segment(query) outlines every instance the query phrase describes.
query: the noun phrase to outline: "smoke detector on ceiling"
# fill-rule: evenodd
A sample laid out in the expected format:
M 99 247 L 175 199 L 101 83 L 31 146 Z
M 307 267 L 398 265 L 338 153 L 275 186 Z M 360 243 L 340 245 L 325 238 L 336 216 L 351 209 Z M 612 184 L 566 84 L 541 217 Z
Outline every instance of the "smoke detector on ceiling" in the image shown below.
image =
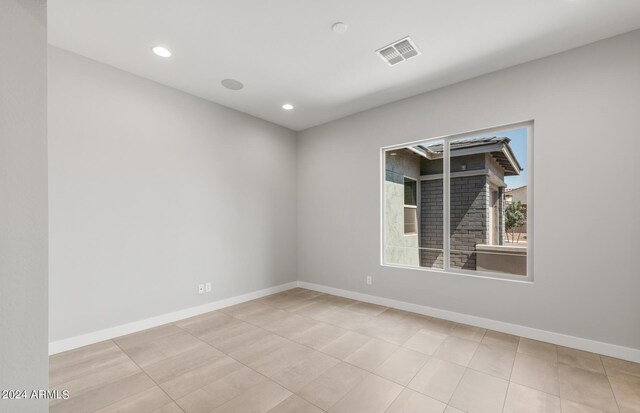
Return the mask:
M 381 48 L 375 51 L 389 66 L 393 66 L 399 63 L 419 55 L 420 52 L 414 42 L 408 36 Z
M 240 90 L 244 88 L 244 85 L 240 82 L 234 79 L 223 79 L 220 83 L 226 88 L 232 90 Z
M 344 33 L 348 30 L 348 27 L 345 23 L 341 22 L 337 22 L 332 25 L 332 29 L 335 33 L 339 34 L 343 34 Z

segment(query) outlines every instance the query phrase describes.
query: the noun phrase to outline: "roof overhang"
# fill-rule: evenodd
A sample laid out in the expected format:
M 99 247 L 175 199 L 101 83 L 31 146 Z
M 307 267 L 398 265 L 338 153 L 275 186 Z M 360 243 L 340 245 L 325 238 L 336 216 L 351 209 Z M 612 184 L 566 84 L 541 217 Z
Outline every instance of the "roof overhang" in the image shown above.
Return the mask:
M 510 146 L 507 141 L 494 142 L 486 144 L 481 144 L 468 147 L 456 148 L 451 148 L 451 157 L 455 157 L 486 153 L 490 153 L 496 161 L 505 171 L 505 176 L 510 176 L 519 175 L 522 169 Z M 443 155 L 441 150 L 437 151 L 430 150 L 428 146 L 420 145 L 417 145 L 406 148 L 411 151 L 429 160 L 441 159 Z

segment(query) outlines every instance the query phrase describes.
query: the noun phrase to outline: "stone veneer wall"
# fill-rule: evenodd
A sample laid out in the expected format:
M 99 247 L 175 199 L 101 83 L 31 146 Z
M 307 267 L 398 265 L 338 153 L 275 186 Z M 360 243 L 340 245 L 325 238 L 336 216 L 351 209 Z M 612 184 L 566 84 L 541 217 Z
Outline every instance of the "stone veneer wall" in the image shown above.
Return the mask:
M 486 176 L 473 176 L 452 178 L 450 187 L 451 193 L 450 199 L 451 209 L 450 215 L 451 233 L 451 268 L 457 268 L 471 270 L 476 270 L 476 256 L 475 245 L 488 243 L 487 213 L 488 195 L 488 181 Z M 422 181 L 421 202 L 421 247 L 443 249 L 442 187 L 442 180 L 428 180 Z M 443 253 L 439 251 L 428 250 L 422 249 L 421 254 L 421 265 L 427 267 L 436 267 L 441 268 L 443 264 Z
M 436 180 L 426 180 L 421 182 L 421 199 L 420 222 L 420 266 L 427 267 L 443 268 L 444 264 L 443 239 L 443 179 Z
M 476 270 L 476 244 L 480 243 L 484 244 L 488 242 L 487 213 L 488 182 L 486 176 L 470 176 L 470 177 L 451 178 L 451 195 L 450 199 L 451 207 L 450 217 L 451 231 L 451 263 L 451 268 L 458 268 L 470 270 Z

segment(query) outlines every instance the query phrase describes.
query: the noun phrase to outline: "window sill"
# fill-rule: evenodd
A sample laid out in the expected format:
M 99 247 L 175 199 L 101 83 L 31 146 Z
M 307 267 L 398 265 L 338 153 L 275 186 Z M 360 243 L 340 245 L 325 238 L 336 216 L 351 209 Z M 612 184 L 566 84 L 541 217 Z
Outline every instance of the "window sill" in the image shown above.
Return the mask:
M 527 255 L 527 246 L 502 245 L 476 244 L 476 251 L 479 252 L 509 253 L 510 254 Z
M 524 284 L 534 284 L 533 274 L 526 276 L 484 272 L 480 273 L 462 270 L 458 270 L 421 267 L 397 264 L 381 263 L 380 265 L 383 267 L 406 269 L 425 272 L 434 272 L 440 274 L 444 274 L 458 276 L 495 280 L 519 283 Z

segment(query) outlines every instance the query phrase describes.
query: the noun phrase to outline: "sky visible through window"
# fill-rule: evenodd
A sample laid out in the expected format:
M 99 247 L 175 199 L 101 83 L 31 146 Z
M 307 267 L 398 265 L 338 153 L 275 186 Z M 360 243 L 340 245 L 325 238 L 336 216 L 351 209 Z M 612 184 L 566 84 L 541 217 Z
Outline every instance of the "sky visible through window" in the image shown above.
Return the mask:
M 507 137 L 511 139 L 510 145 L 512 150 L 520 165 L 523 169 L 518 176 L 511 176 L 505 177 L 505 183 L 507 184 L 507 188 L 516 188 L 527 184 L 527 175 L 528 171 L 527 164 L 527 128 L 523 128 L 494 134 L 478 136 L 478 138 L 483 137 L 491 137 L 495 136 L 500 137 Z

